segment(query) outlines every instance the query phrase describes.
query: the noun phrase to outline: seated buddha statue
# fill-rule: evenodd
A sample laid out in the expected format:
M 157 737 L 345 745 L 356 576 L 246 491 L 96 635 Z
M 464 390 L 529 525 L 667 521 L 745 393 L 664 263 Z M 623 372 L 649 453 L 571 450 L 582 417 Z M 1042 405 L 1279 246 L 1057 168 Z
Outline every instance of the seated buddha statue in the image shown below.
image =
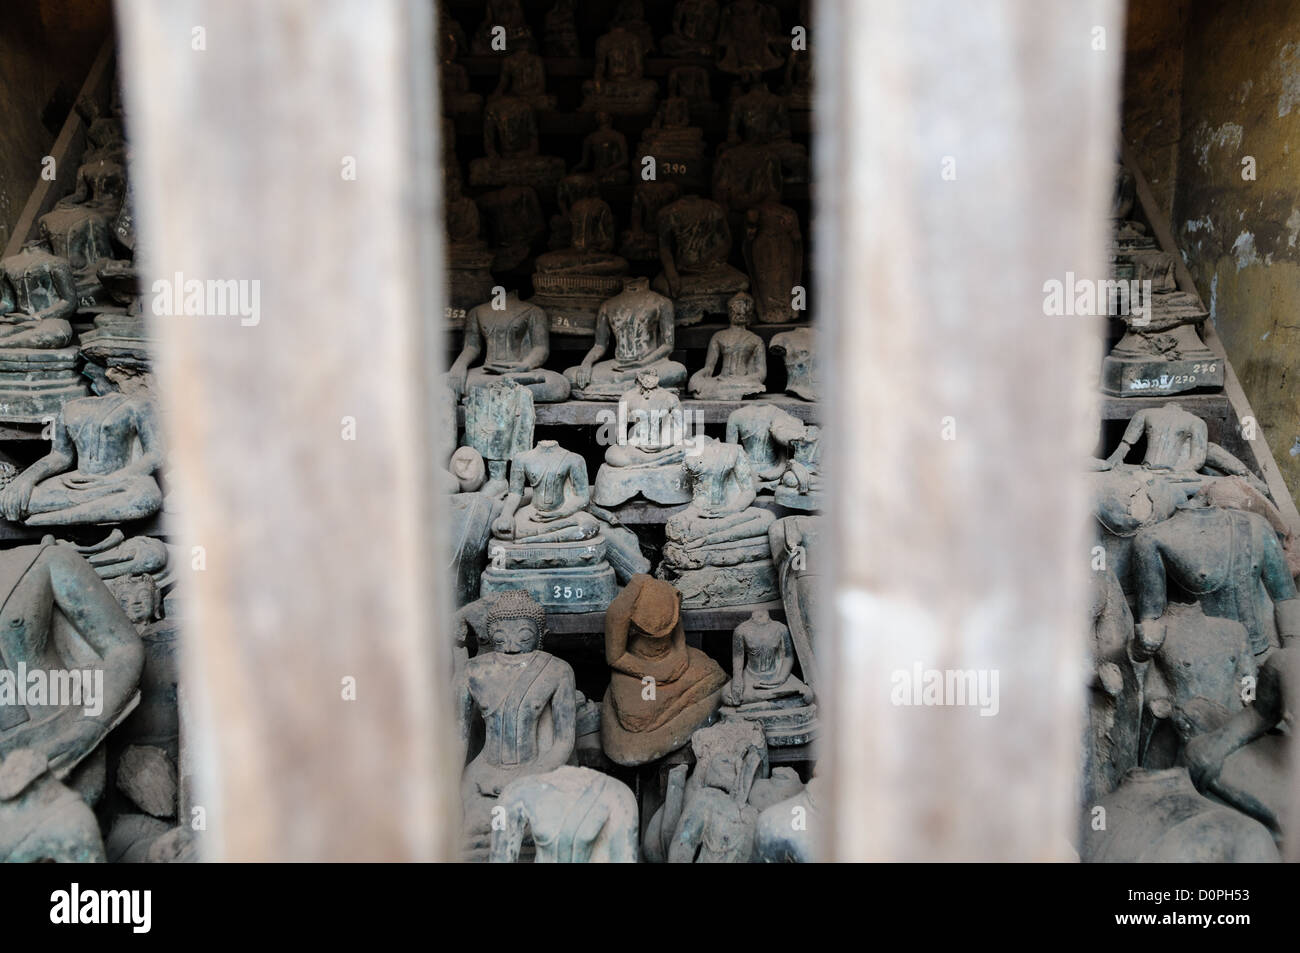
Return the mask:
M 447 323 L 451 326 L 460 326 L 464 321 L 463 311 L 476 305 L 490 295 L 494 283 L 490 271 L 494 256 L 482 236 L 481 218 L 476 202 L 463 195 L 459 174 L 444 167 L 444 203 L 447 269 L 449 274 L 450 312 Z
M 583 139 L 581 160 L 574 170 L 578 172 L 589 172 L 600 185 L 625 185 L 630 179 L 628 149 L 626 137 L 612 127 L 612 118 L 608 112 L 601 111 L 596 114 L 597 128 Z
M 788 108 L 785 100 L 771 92 L 761 78 L 753 77 L 745 92 L 733 101 L 729 115 L 727 139 L 719 148 L 720 154 L 742 143 L 766 148 L 776 155 L 781 164 L 783 182 L 804 182 L 808 181 L 809 163 L 807 149 L 802 145 L 792 141 Z
M 620 254 L 632 261 L 658 261 L 659 255 L 657 218 L 660 211 L 681 196 L 681 189 L 675 182 L 659 180 L 644 180 L 638 182 L 634 190 L 628 228 L 621 235 Z
M 727 263 L 733 242 L 725 210 L 718 203 L 699 196 L 686 195 L 659 212 L 658 221 L 660 260 L 664 270 L 653 281 L 653 289 L 672 298 L 678 322 L 684 325 L 699 323 L 705 314 L 727 314 L 729 299 L 738 292 L 746 291 L 749 283 L 745 275 Z
M 545 774 L 527 776 L 511 782 L 499 798 L 505 809 L 504 826 L 493 831 L 491 862 L 517 863 L 526 834 L 531 834 L 537 863 L 637 863 L 639 808 L 634 793 L 627 785 L 603 772 L 584 767 L 565 766 Z
M 96 276 L 100 265 L 115 258 L 114 223 L 125 201 L 127 186 L 126 169 L 120 160 L 101 158 L 79 166 L 74 192 L 55 203 L 54 209 L 39 217 L 40 234 L 56 256 L 67 260 L 75 276 L 79 303 L 108 299 Z
M 751 464 L 759 489 L 774 489 L 779 485 L 791 459 L 791 442 L 805 433 L 807 425 L 777 405 L 765 402 L 755 402 L 734 411 L 728 416 L 725 437 L 727 443 L 738 444 L 743 448 Z
M 647 49 L 641 37 L 624 26 L 614 25 L 610 31 L 597 39 L 595 49 L 595 66 L 593 79 L 583 83 L 584 100 L 581 107 L 582 111 L 603 111 L 619 115 L 651 113 L 654 109 L 659 89 L 655 81 L 643 76 L 643 62 Z
M 772 619 L 766 610 L 757 610 L 734 630 L 732 641 L 732 679 L 723 692 L 722 717 L 741 717 L 761 724 L 768 745 L 772 747 L 802 744 L 812 740 L 816 733 L 816 709 L 812 688 L 794 675 L 796 652 L 788 627 Z
M 493 97 L 512 96 L 526 100 L 534 110 L 542 111 L 555 109 L 556 97 L 546 93 L 546 74 L 544 61 L 540 55 L 527 49 L 517 49 L 504 59 Z
M 704 399 L 735 400 L 764 393 L 766 389 L 766 343 L 749 328 L 754 312 L 754 301 L 747 293 L 734 294 L 728 303 L 729 327 L 714 334 L 710 339 L 703 368 L 690 377 L 689 389 L 694 396 Z
M 164 461 L 160 426 L 147 372 L 138 366 L 120 365 L 103 370 L 91 363 L 85 368 L 97 396 L 72 399 L 63 405 L 54 422 L 50 452 L 21 473 L 0 494 L 0 515 L 33 526 L 59 526 L 124 522 L 150 517 L 160 510 L 164 499 L 156 477 Z
M 483 131 L 485 156 L 471 161 L 469 168 L 471 186 L 530 186 L 549 193 L 564 174 L 564 161 L 561 157 L 540 155 L 540 142 L 534 106 L 529 100 L 515 96 L 499 96 L 490 99 L 484 111 Z
M 466 763 L 461 782 L 466 859 L 486 860 L 491 842 L 494 811 L 506 786 L 519 778 L 548 773 L 566 764 L 574 750 L 576 723 L 575 674 L 566 662 L 542 650 L 546 621 L 544 609 L 524 591 L 499 592 L 487 609 L 486 626 L 490 651 L 478 653 L 455 673 L 454 695 L 460 738 Z M 473 744 L 481 738 L 481 747 L 475 753 Z
M 654 761 L 685 745 L 695 730 L 710 722 L 718 709 L 726 676 L 720 666 L 700 650 L 687 645 L 681 617 L 680 594 L 668 583 L 646 575 L 636 575 L 611 602 L 605 616 L 605 657 L 612 670 L 602 707 L 601 738 L 605 754 L 618 765 L 633 766 Z
M 698 65 L 679 65 L 670 69 L 667 84 L 669 97 L 680 97 L 687 100 L 691 117 L 702 123 L 712 123 L 721 117 L 721 107 L 713 100 L 711 74 L 709 69 Z
M 524 266 L 546 231 L 546 223 L 536 189 L 526 185 L 512 185 L 486 192 L 476 199 L 491 255 L 490 270 L 494 272 L 508 272 Z M 475 302 L 483 300 L 483 294 Z
M 780 67 L 783 61 L 777 49 L 789 43 L 789 35 L 782 33 L 779 13 L 773 5 L 755 0 L 733 0 L 722 9 L 716 43 L 721 55 L 717 67 L 724 72 L 741 75 L 760 73 Z
M 665 55 L 671 57 L 683 57 L 696 56 L 712 58 L 714 54 L 714 44 L 719 24 L 719 8 L 716 0 L 677 0 L 673 10 L 671 25 L 672 31 L 661 43 Z
M 492 523 L 493 542 L 489 544 L 489 566 L 482 575 L 480 590 L 483 594 L 521 588 L 552 612 L 582 612 L 606 606 L 616 591 L 615 573 L 606 557 L 608 547 L 600 521 L 586 510 L 591 499 L 584 458 L 546 439 L 535 447 L 517 455 L 512 462 L 509 489 L 499 516 Z
M 471 90 L 468 72 L 464 66 L 457 62 L 458 58 L 466 49 L 463 29 L 440 8 L 437 34 L 441 82 L 440 87 L 440 99 L 444 114 L 455 116 L 463 114 L 474 115 L 482 108 L 483 98 L 480 94 Z
M 634 277 L 625 279 L 622 292 L 602 302 L 597 313 L 593 345 L 579 365 L 563 372 L 572 384 L 572 396 L 578 399 L 617 400 L 625 394 L 640 372 L 654 370 L 660 386 L 671 389 L 679 388 L 687 379 L 686 367 L 669 358 L 675 347 L 674 306 L 669 299 L 651 290 L 647 278 Z M 612 336 L 615 356 L 609 360 L 597 362 L 608 350 Z
M 569 214 L 571 244 L 568 248 L 546 252 L 536 258 L 533 280 L 534 290 L 533 303 L 545 309 L 556 333 L 588 334 L 596 322 L 596 311 L 602 301 L 618 292 L 628 268 L 627 260 L 614 253 L 616 230 L 613 212 L 603 199 L 592 196 L 573 201 Z
M 550 250 L 568 249 L 572 246 L 573 240 L 571 213 L 574 204 L 583 199 L 601 197 L 600 183 L 590 172 L 573 172 L 561 179 L 556 188 L 556 213 L 550 216 L 547 246 Z
M 818 401 L 820 392 L 819 365 L 817 357 L 815 332 L 809 327 L 801 327 L 774 335 L 769 342 L 769 348 L 783 358 L 786 370 L 786 392 L 808 401 Z
M 87 385 L 77 371 L 78 351 L 70 321 L 78 306 L 76 278 L 66 260 L 53 255 L 41 242 L 28 243 L 22 252 L 0 261 L 0 379 L 0 419 L 36 422 L 56 413 L 66 400 L 88 395 Z
M 471 46 L 471 52 L 476 55 L 498 55 L 502 52 L 521 50 L 536 50 L 536 43 L 524 13 L 521 0 L 487 0 L 485 14 L 474 36 Z
M 563 58 L 577 58 L 580 54 L 580 47 L 576 21 L 575 0 L 554 0 L 544 17 L 544 49 L 547 56 Z
M 803 313 L 795 307 L 795 289 L 803 284 L 803 241 L 798 216 L 791 208 L 774 203 L 765 203 L 747 210 L 743 251 L 756 303 L 758 321 L 765 324 L 791 323 L 799 320 Z
M 746 213 L 751 209 L 769 203 L 781 204 L 784 187 L 782 164 L 779 154 L 765 145 L 743 141 L 735 144 L 721 143 L 714 161 L 712 176 L 712 197 L 729 212 Z
M 792 111 L 808 112 L 813 108 L 813 74 L 812 59 L 807 50 L 791 50 L 788 54 L 783 79 L 783 90 L 788 108 Z
M 517 290 L 508 293 L 503 307 L 497 308 L 495 302 L 480 303 L 468 312 L 464 332 L 463 349 L 451 369 L 451 379 L 459 394 L 497 377 L 510 378 L 530 389 L 535 403 L 565 401 L 569 395 L 569 381 L 561 374 L 541 367 L 550 355 L 548 318 L 541 308 L 520 299 Z M 481 366 L 471 367 L 481 355 L 484 361 Z
M 684 432 L 684 420 L 677 395 L 659 386 L 657 373 L 651 368 L 638 373 L 635 386 L 620 398 L 619 413 L 622 424 L 618 440 L 610 442 L 605 453 L 605 460 L 597 474 L 593 500 L 600 506 L 616 506 L 640 494 L 656 503 L 669 505 L 686 502 L 691 499 L 682 465 L 689 448 Z
M 666 541 L 658 575 L 680 589 L 685 607 L 712 607 L 762 603 L 778 598 L 779 590 L 769 547 L 768 530 L 775 518 L 772 511 L 753 506 L 757 493 L 756 481 L 746 453 L 737 445 L 711 441 L 694 450 L 682 463 L 693 498 L 685 510 L 670 517 L 666 524 Z
M 654 157 L 655 179 L 679 183 L 684 190 L 695 191 L 704 189 L 708 181 L 706 153 L 703 130 L 691 124 L 691 110 L 689 101 L 683 97 L 670 97 L 661 104 L 652 123 L 643 134 L 637 149 L 636 168 L 645 170 L 645 157 Z

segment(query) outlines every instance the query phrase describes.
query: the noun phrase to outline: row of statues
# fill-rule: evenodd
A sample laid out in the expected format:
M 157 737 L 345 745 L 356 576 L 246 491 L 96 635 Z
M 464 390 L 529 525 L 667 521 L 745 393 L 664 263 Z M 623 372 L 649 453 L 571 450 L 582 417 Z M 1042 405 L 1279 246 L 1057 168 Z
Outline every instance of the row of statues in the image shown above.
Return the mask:
M 1278 859 L 1278 846 L 1287 832 L 1290 774 L 1288 725 L 1297 682 L 1294 640 L 1300 633 L 1300 600 L 1294 579 L 1300 570 L 1292 533 L 1262 481 L 1225 448 L 1209 440 L 1206 422 L 1172 402 L 1136 412 L 1112 454 L 1092 462 L 1097 535 L 1092 564 L 1092 663 L 1089 669 L 1089 716 L 1084 748 L 1084 813 L 1079 833 L 1080 856 L 1086 861 L 1254 861 Z M 1141 461 L 1129 461 L 1140 446 Z

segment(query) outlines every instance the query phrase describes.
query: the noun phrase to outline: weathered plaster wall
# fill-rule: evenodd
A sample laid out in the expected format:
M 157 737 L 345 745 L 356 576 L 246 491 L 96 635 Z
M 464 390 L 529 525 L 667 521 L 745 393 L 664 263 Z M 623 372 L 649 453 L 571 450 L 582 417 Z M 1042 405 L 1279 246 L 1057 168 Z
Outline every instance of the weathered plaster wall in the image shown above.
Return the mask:
M 1247 0 L 1233 4 L 1193 0 L 1189 11 L 1184 58 L 1181 134 L 1173 225 L 1175 235 L 1293 495 L 1300 498 L 1300 339 L 1300 7 L 1292 0 Z
M 40 174 L 40 166 L 74 102 L 90 64 L 111 27 L 111 0 L 4 0 L 0 14 L 0 249 L 7 243 L 10 232 Z
M 1151 185 L 1158 205 L 1167 217 L 1172 212 L 1178 171 L 1184 65 L 1183 50 L 1189 0 L 1130 0 L 1127 14 L 1123 89 L 1123 130 L 1141 169 Z

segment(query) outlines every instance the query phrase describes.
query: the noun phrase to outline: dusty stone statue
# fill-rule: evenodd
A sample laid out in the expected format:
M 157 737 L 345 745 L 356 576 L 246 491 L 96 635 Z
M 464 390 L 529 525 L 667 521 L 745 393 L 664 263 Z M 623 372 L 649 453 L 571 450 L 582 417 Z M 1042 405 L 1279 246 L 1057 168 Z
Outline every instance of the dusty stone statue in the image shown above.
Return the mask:
M 531 186 L 550 193 L 564 173 L 564 160 L 559 157 L 542 155 L 535 110 L 529 100 L 514 96 L 501 96 L 490 99 L 484 111 L 483 128 L 485 156 L 471 161 L 469 167 L 470 184 L 474 186 Z
M 477 197 L 476 202 L 481 215 L 485 236 L 492 254 L 491 270 L 499 272 L 511 271 L 524 265 L 546 232 L 546 222 L 536 190 L 529 185 L 513 185 L 487 192 Z M 485 294 L 475 298 L 475 304 L 484 300 Z
M 750 80 L 747 90 L 733 101 L 729 115 L 727 140 L 719 146 L 719 156 L 740 143 L 755 147 L 760 147 L 772 153 L 780 164 L 782 182 L 807 182 L 809 172 L 809 162 L 806 147 L 792 141 L 788 108 L 785 99 L 772 93 L 761 79 L 755 77 Z
M 625 185 L 630 179 L 628 146 L 626 137 L 612 127 L 612 118 L 609 113 L 601 111 L 596 114 L 597 129 L 584 137 L 580 162 L 574 169 L 578 172 L 590 172 L 601 185 Z
M 546 79 L 545 62 L 540 55 L 527 49 L 517 49 L 503 59 L 494 97 L 511 96 L 525 100 L 535 110 L 542 111 L 555 109 L 556 97 L 546 92 Z
M 697 763 L 691 772 L 686 764 L 673 765 L 668 774 L 664 804 L 648 821 L 643 847 L 647 861 L 654 863 L 746 863 L 754 860 L 754 840 L 761 810 L 796 793 L 802 786 L 791 768 L 778 769 L 776 778 L 771 777 L 763 731 L 756 723 L 740 720 L 731 720 L 699 729 L 691 736 L 691 749 Z
M 450 291 L 449 325 L 458 327 L 462 319 L 458 311 L 473 307 L 490 296 L 493 283 L 490 271 L 494 256 L 482 236 L 481 216 L 477 204 L 471 199 L 463 195 L 459 175 L 444 174 L 444 196 L 446 253 Z
M 471 90 L 468 70 L 457 61 L 462 52 L 468 49 L 463 31 L 458 24 L 447 15 L 445 10 L 440 7 L 437 37 L 439 53 L 440 82 L 440 100 L 445 115 L 477 115 L 483 105 L 483 96 Z
M 773 5 L 755 0 L 733 0 L 722 8 L 716 43 L 721 53 L 717 66 L 721 70 L 732 74 L 748 75 L 779 68 L 784 61 L 777 51 L 788 45 L 789 35 L 782 32 L 779 13 Z
M 683 464 L 693 497 L 685 510 L 670 517 L 666 524 L 666 541 L 658 574 L 678 588 L 686 607 L 727 606 L 767 602 L 778 597 L 777 581 L 768 543 L 768 531 L 775 518 L 772 511 L 753 506 L 758 490 L 746 452 L 736 444 L 705 442 L 698 452 L 686 457 Z
M 597 39 L 595 49 L 595 66 L 593 79 L 583 83 L 584 100 L 581 107 L 582 111 L 601 111 L 620 115 L 653 113 L 659 88 L 654 80 L 643 76 L 643 59 L 649 48 L 640 36 L 623 26 L 615 25 L 610 31 Z
M 106 860 L 98 823 L 92 810 L 81 795 L 63 784 L 50 772 L 45 756 L 31 749 L 19 748 L 0 755 L 0 863 L 98 863 Z
M 22 252 L 0 261 L 0 376 L 0 419 L 35 422 L 58 412 L 65 401 L 88 395 L 86 384 L 77 371 L 78 351 L 69 320 L 78 308 L 77 279 L 67 261 L 52 254 L 42 243 L 28 243 Z
M 776 404 L 764 402 L 755 402 L 731 412 L 728 417 L 725 435 L 725 442 L 740 445 L 748 455 L 759 489 L 773 489 L 779 485 L 790 461 L 790 447 L 793 440 L 805 433 L 807 425 Z
M 690 377 L 689 388 L 694 396 L 704 399 L 734 400 L 764 393 L 767 369 L 766 358 L 766 343 L 749 328 L 754 312 L 754 301 L 747 293 L 737 293 L 728 301 L 729 328 L 715 333 L 710 339 L 703 368 Z
M 555 441 L 543 440 L 536 447 L 517 455 L 512 462 L 509 490 L 500 513 L 491 526 L 494 539 L 489 548 L 490 567 L 484 571 L 480 588 L 484 595 L 519 588 L 552 612 L 578 612 L 595 610 L 607 605 L 616 592 L 615 573 L 606 558 L 607 545 L 600 522 L 585 510 L 591 500 L 584 458 L 559 446 Z M 532 491 L 530 502 L 522 503 L 526 489 Z
M 517 291 L 510 291 L 503 302 L 488 301 L 473 308 L 467 313 L 463 349 L 450 370 L 451 381 L 460 394 L 499 377 L 513 379 L 531 392 L 535 403 L 566 401 L 569 395 L 569 382 L 562 374 L 542 368 L 550 353 L 548 320 L 544 311 L 535 305 L 521 300 Z M 472 367 L 481 355 L 485 360 L 480 367 Z
M 547 56 L 570 58 L 578 57 L 580 53 L 575 12 L 575 0 L 555 0 L 544 17 L 544 48 Z
M 564 374 L 572 384 L 571 393 L 574 398 L 592 400 L 619 400 L 642 372 L 654 370 L 660 386 L 670 389 L 678 388 L 686 382 L 687 372 L 683 365 L 669 358 L 675 344 L 674 306 L 669 299 L 651 290 L 647 279 L 636 277 L 624 280 L 623 291 L 601 304 L 597 314 L 593 344 L 578 366 L 567 369 Z M 614 353 L 613 359 L 597 362 L 608 350 L 612 337 Z
M 714 41 L 718 33 L 720 13 L 717 0 L 677 0 L 673 10 L 671 25 L 672 32 L 662 40 L 661 46 L 665 55 L 671 57 L 681 57 L 696 56 L 713 58 L 715 50 Z
M 620 252 L 624 257 L 634 261 L 657 261 L 659 257 L 657 218 L 660 212 L 681 196 L 681 188 L 674 182 L 662 180 L 638 181 L 634 191 L 628 227 L 622 234 Z
M 627 260 L 613 252 L 617 236 L 614 215 L 607 202 L 595 195 L 575 200 L 569 210 L 570 247 L 547 252 L 537 257 L 533 279 L 535 294 L 532 301 L 545 309 L 556 333 L 585 334 L 592 331 L 601 302 L 620 291 L 628 268 Z
M 483 385 L 469 388 L 465 403 L 464 444 L 480 454 L 487 468 L 488 479 L 480 492 L 490 496 L 501 496 L 508 491 L 507 472 L 510 461 L 533 446 L 536 414 L 530 389 L 510 377 L 502 377 Z M 0 493 L 0 505 L 4 497 Z
M 809 401 L 819 400 L 820 387 L 815 332 L 807 326 L 776 334 L 769 342 L 769 348 L 783 358 L 787 373 L 786 392 Z
M 744 253 L 757 308 L 758 321 L 765 324 L 798 322 L 803 313 L 798 307 L 797 291 L 802 288 L 803 244 L 798 217 L 792 209 L 775 203 L 764 203 L 746 212 L 746 229 Z
M 502 791 L 514 780 L 553 771 L 567 763 L 574 749 L 576 703 L 573 671 L 567 663 L 541 650 L 545 633 L 545 611 L 522 590 L 499 593 L 488 609 L 486 624 L 491 651 L 474 656 L 457 674 L 454 692 L 461 743 L 465 751 L 466 764 L 461 783 L 466 853 L 473 859 L 485 859 L 491 841 L 493 808 L 500 806 Z M 481 738 L 481 746 L 476 752 L 473 745 Z
M 565 766 L 548 773 L 516 779 L 504 788 L 499 801 L 505 809 L 504 827 L 492 831 L 491 862 L 517 863 L 525 835 L 531 834 L 537 863 L 636 863 L 638 858 L 638 808 L 635 796 L 629 786 L 604 773 L 583 767 Z
M 823 518 L 819 516 L 796 515 L 782 518 L 773 523 L 768 532 L 769 547 L 777 573 L 782 601 L 790 634 L 801 669 L 802 680 L 815 692 L 817 683 L 816 633 L 819 617 L 821 537 Z
M 660 258 L 663 270 L 653 281 L 654 290 L 672 299 L 678 323 L 686 325 L 700 322 L 706 314 L 724 314 L 732 296 L 748 289 L 748 279 L 738 270 L 728 264 L 732 238 L 725 211 L 718 203 L 699 196 L 687 195 L 661 210 L 657 218 Z
M 681 97 L 687 100 L 691 116 L 701 122 L 713 122 L 721 117 L 721 109 L 713 99 L 710 69 L 697 65 L 677 65 L 669 69 L 667 85 L 669 98 Z
M 643 134 L 637 148 L 636 167 L 644 174 L 649 167 L 646 157 L 653 158 L 654 179 L 677 183 L 686 191 L 703 190 L 708 182 L 708 167 L 703 129 L 691 123 L 691 102 L 684 97 L 670 97 L 662 102 L 653 121 Z
M 797 661 L 803 670 L 804 660 L 796 657 L 796 649 L 788 628 L 770 617 L 766 610 L 757 610 L 734 630 L 732 640 L 732 678 L 723 691 L 724 704 L 720 710 L 723 718 L 739 717 L 758 723 L 762 728 L 769 748 L 805 744 L 816 736 L 817 711 L 812 688 L 793 674 Z
M 759 817 L 755 838 L 755 861 L 765 863 L 808 863 L 817 861 L 819 829 L 823 816 L 822 807 L 828 797 L 823 776 L 815 775 L 799 793 L 762 811 Z
M 114 223 L 125 200 L 127 184 L 125 166 L 116 159 L 100 158 L 79 166 L 75 191 L 57 202 L 54 208 L 39 219 L 40 234 L 55 255 L 67 261 L 75 274 L 79 303 L 88 305 L 106 300 L 106 295 L 96 276 L 102 262 L 115 260 Z
M 1130 652 L 1134 634 L 1133 617 L 1113 569 L 1090 572 L 1091 618 L 1090 658 L 1086 667 L 1088 710 L 1083 749 L 1084 806 L 1091 806 L 1116 788 L 1125 774 L 1139 765 L 1141 714 L 1141 686 Z
M 127 522 L 152 516 L 162 508 L 163 497 L 156 476 L 164 462 L 160 423 L 148 373 L 138 367 L 123 365 L 102 369 L 90 363 L 85 368 L 97 396 L 68 400 L 55 418 L 50 451 L 0 491 L 0 512 L 7 519 L 33 526 L 57 526 Z
M 698 649 L 687 646 L 680 612 L 681 596 L 670 584 L 646 575 L 636 575 L 611 603 L 606 613 L 605 655 L 612 672 L 602 707 L 601 738 L 605 754 L 616 763 L 627 766 L 649 763 L 685 745 L 695 730 L 714 719 L 727 677 L 719 665 Z
M 477 55 L 499 55 L 500 51 L 492 44 L 498 28 L 504 28 L 505 51 L 526 50 L 531 51 L 536 49 L 536 43 L 523 11 L 521 0 L 487 0 L 484 18 L 477 29 L 471 47 L 471 52 Z
M 595 482 L 594 499 L 599 507 L 616 506 L 640 494 L 654 503 L 669 505 L 687 502 L 691 497 L 682 465 L 690 449 L 684 430 L 684 420 L 676 394 L 660 386 L 657 371 L 651 369 L 638 372 L 635 387 L 624 394 L 619 403 L 619 417 L 630 425 L 625 438 L 609 444 Z

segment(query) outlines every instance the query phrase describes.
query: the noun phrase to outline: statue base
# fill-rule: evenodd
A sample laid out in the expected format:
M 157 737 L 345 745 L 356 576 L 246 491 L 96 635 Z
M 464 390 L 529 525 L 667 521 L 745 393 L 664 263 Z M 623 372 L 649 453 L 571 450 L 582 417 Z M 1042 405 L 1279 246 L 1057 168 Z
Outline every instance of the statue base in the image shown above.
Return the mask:
M 552 194 L 556 186 L 565 174 L 565 165 L 562 157 L 544 156 L 522 156 L 518 157 L 484 157 L 472 160 L 469 166 L 470 186 L 482 187 L 529 186 L 544 194 Z
M 671 583 L 682 595 L 682 608 L 714 608 L 763 603 L 781 599 L 774 563 L 769 558 L 727 566 L 708 565 L 698 569 L 677 569 L 663 562 L 656 576 Z
M 756 722 L 762 727 L 767 745 L 771 747 L 788 747 L 809 743 L 818 736 L 817 707 L 815 703 L 805 703 L 801 696 L 791 696 L 764 703 L 755 703 L 738 706 L 723 705 L 719 710 L 722 719 L 739 718 Z
M 1123 397 L 1172 395 L 1200 388 L 1221 388 L 1225 381 L 1224 360 L 1207 350 L 1207 358 L 1190 360 L 1166 360 L 1157 358 L 1117 357 L 1114 352 L 1103 360 L 1100 389 L 1107 395 Z
M 774 492 L 774 499 L 777 504 L 788 509 L 803 512 L 816 512 L 822 509 L 822 493 L 818 490 L 812 490 L 802 493 L 795 487 L 777 486 Z
M 608 464 L 601 464 L 593 489 L 592 500 L 597 506 L 606 507 L 617 506 L 635 497 L 639 494 L 652 502 L 665 505 L 676 505 L 690 502 L 692 498 L 691 490 L 687 484 L 685 471 L 679 463 L 664 466 L 652 467 L 613 467 Z
M 602 536 L 580 542 L 535 544 L 494 541 L 489 546 L 490 567 L 481 574 L 480 597 L 515 589 L 524 590 L 550 613 L 575 613 L 604 610 L 619 591 L 614 571 L 605 558 L 606 545 Z
M 597 313 L 602 302 L 620 293 L 623 289 L 624 275 L 591 275 L 550 273 L 534 273 L 533 280 L 535 292 L 529 303 L 542 307 L 548 316 L 551 334 L 594 337 Z
M 87 382 L 77 369 L 79 348 L 74 346 L 60 349 L 7 349 L 0 351 L 0 420 L 25 423 L 39 423 L 48 418 L 56 416 L 66 401 L 91 395 Z

